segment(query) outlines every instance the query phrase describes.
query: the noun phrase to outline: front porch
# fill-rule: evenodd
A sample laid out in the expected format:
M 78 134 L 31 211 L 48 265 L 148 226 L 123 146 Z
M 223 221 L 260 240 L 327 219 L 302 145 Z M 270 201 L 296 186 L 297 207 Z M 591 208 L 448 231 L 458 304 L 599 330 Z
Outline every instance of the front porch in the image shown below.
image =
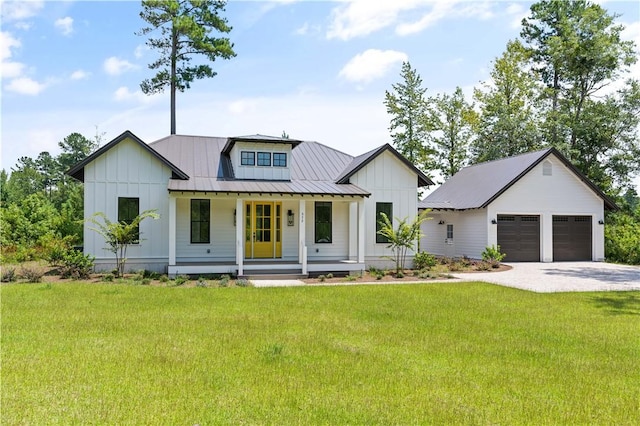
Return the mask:
M 301 264 L 287 261 L 276 261 L 272 260 L 264 261 L 252 261 L 244 262 L 243 273 L 239 273 L 239 266 L 231 262 L 181 262 L 172 266 L 170 264 L 168 272 L 170 277 L 174 277 L 181 274 L 190 275 L 223 274 L 227 274 L 241 278 L 246 278 L 260 276 L 268 277 L 297 278 L 305 278 L 311 275 L 325 274 L 328 273 L 349 275 L 347 274 L 358 273 L 365 269 L 365 264 L 354 261 L 347 260 L 323 261 L 311 261 L 307 262 L 306 273 L 303 273 L 303 268 Z
M 303 277 L 325 273 L 348 274 L 365 270 L 364 197 L 302 196 L 277 197 L 270 194 L 251 195 L 191 193 L 171 193 L 169 199 L 169 256 L 168 273 L 171 278 L 180 275 L 230 274 L 242 278 L 259 275 L 271 276 Z M 210 200 L 209 230 L 203 234 L 211 238 L 204 244 L 189 240 L 189 230 L 194 236 L 194 216 L 189 208 L 193 200 Z M 327 242 L 319 237 L 314 208 L 318 203 L 331 206 L 330 238 Z M 202 230 L 202 218 L 197 223 Z M 202 231 L 195 236 L 203 236 Z

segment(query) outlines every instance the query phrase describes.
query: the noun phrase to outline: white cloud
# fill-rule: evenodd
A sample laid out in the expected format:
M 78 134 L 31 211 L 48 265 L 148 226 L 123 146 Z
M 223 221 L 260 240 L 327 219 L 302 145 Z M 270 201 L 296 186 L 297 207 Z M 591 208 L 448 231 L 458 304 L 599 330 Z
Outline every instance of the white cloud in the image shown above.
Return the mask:
M 426 13 L 419 19 L 409 23 L 399 23 L 396 28 L 396 33 L 403 36 L 418 33 L 444 19 L 459 18 L 467 18 L 472 17 L 477 19 L 484 20 L 492 18 L 494 14 L 491 9 L 493 4 L 485 1 L 465 2 L 461 2 L 458 0 L 439 0 L 428 3 L 432 6 L 431 10 Z
M 90 75 L 90 73 L 80 69 L 73 72 L 70 77 L 73 80 L 80 80 L 88 78 Z
M 115 57 L 110 57 L 105 60 L 103 66 L 105 72 L 110 75 L 119 75 L 128 71 L 133 70 L 138 68 L 138 66 L 133 64 L 126 60 L 118 58 L 114 56 Z
M 309 30 L 309 26 L 308 22 L 305 22 L 303 25 L 295 30 L 294 33 L 298 35 L 305 35 L 307 34 Z
M 253 112 L 257 109 L 258 103 L 258 99 L 242 99 L 231 102 L 228 106 L 228 111 L 233 114 L 244 114 L 249 112 Z
M 3 1 L 1 6 L 2 14 L 2 20 L 6 22 L 14 21 L 18 21 L 30 18 L 36 15 L 44 6 L 44 1 Z
M 40 83 L 35 81 L 28 77 L 21 77 L 13 79 L 6 87 L 6 90 L 17 93 L 22 94 L 36 96 L 46 88 L 46 84 Z
M 510 17 L 510 27 L 516 29 L 520 27 L 523 19 L 529 15 L 529 10 L 518 3 L 512 3 L 507 7 L 506 12 L 507 16 Z
M 23 72 L 25 65 L 21 63 L 10 61 L 12 54 L 12 49 L 21 46 L 20 40 L 16 39 L 8 32 L 0 32 L 0 74 L 3 79 L 19 77 Z
M 140 90 L 130 91 L 128 87 L 122 86 L 117 89 L 114 93 L 114 99 L 119 102 L 135 102 L 141 104 L 150 104 L 155 102 L 163 96 L 162 94 L 146 95 Z
M 390 71 L 395 64 L 407 61 L 408 57 L 404 52 L 389 50 L 370 49 L 353 57 L 340 71 L 339 76 L 349 81 L 365 84 L 382 77 Z
M 54 23 L 54 26 L 59 30 L 60 30 L 63 35 L 67 36 L 73 33 L 73 18 L 72 18 L 68 16 L 66 17 L 57 19 Z
M 144 44 L 141 44 L 136 47 L 134 51 L 134 56 L 138 59 L 139 59 L 143 56 L 145 52 L 149 50 L 149 47 Z

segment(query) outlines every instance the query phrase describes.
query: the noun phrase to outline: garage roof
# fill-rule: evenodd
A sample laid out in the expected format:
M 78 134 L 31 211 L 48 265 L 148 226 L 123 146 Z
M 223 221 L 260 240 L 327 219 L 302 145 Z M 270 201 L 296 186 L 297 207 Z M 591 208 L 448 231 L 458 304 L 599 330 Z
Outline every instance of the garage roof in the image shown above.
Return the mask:
M 429 208 L 437 210 L 466 210 L 486 207 L 538 164 L 550 155 L 554 155 L 568 167 L 574 174 L 604 200 L 605 208 L 616 211 L 618 207 L 614 202 L 579 171 L 555 148 L 549 148 L 544 150 L 523 154 L 508 158 L 486 162 L 464 168 L 457 173 L 418 204 L 420 208 Z

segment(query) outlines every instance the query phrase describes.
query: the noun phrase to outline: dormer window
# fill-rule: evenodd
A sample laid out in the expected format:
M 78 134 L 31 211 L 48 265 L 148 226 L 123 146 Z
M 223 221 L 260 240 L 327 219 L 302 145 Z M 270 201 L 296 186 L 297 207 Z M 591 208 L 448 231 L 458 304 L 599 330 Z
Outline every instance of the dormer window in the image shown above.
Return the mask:
M 257 155 L 257 165 L 260 166 L 271 166 L 271 153 L 269 152 L 258 152 Z
M 255 152 L 247 151 L 242 151 L 241 154 L 241 165 L 250 166 L 254 166 L 255 164 Z
M 285 153 L 274 153 L 273 156 L 273 166 L 276 167 L 287 167 L 287 154 Z

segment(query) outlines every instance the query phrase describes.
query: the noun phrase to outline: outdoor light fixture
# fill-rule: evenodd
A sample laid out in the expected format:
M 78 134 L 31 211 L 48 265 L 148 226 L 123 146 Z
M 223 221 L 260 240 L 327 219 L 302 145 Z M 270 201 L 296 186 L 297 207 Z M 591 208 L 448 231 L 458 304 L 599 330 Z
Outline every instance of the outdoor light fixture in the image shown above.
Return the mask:
M 236 224 L 236 209 L 234 209 L 233 212 L 233 225 L 235 228 Z
M 497 224 L 497 220 L 496 219 L 492 219 L 491 222 L 491 224 L 495 225 Z
M 598 222 L 598 224 L 603 225 L 604 225 L 604 220 L 600 219 Z
M 288 226 L 293 226 L 294 224 L 294 214 L 292 210 L 290 208 L 287 213 L 287 222 Z
M 445 221 L 443 220 L 441 220 L 437 223 L 440 225 L 446 224 L 445 223 Z

